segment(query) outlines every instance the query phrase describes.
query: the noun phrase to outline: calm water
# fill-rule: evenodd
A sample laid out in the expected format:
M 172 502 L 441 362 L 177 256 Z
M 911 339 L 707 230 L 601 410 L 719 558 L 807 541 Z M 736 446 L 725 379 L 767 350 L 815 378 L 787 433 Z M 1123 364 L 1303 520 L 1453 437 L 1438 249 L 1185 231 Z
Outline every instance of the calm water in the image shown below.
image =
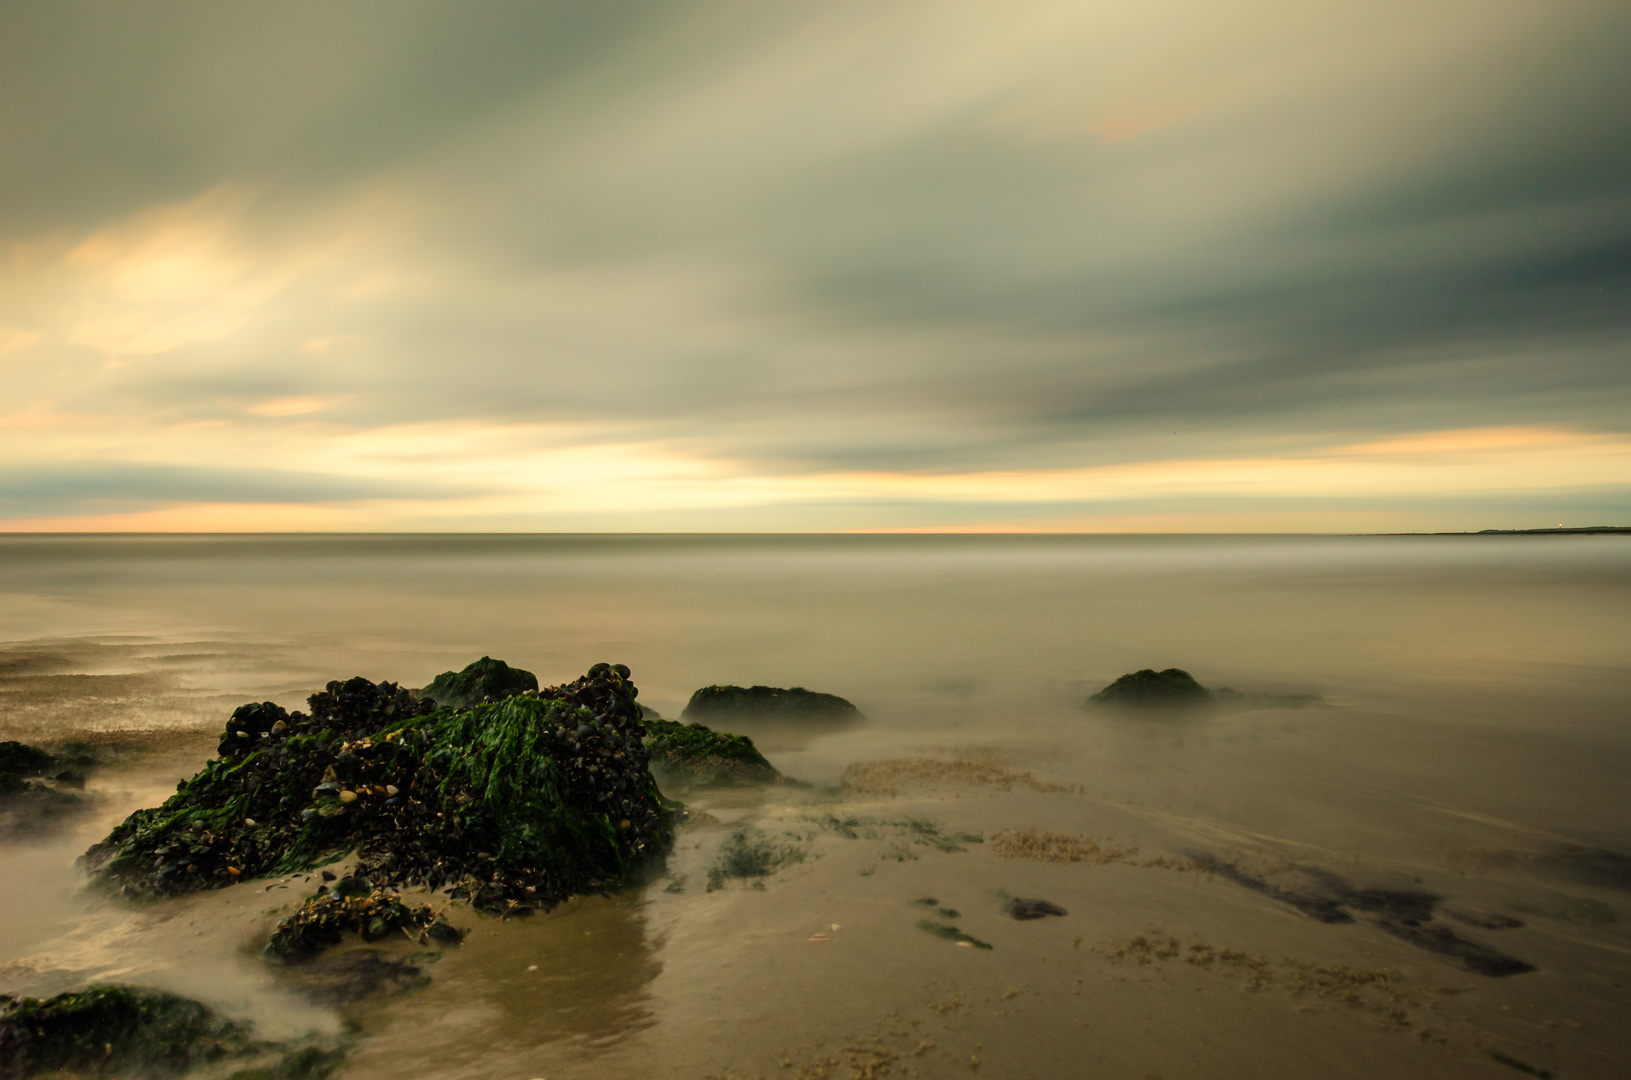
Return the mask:
M 900 1075 L 1026 1075 L 1068 1075 L 1087 1053 L 1110 1075 L 1516 1075 L 1493 1052 L 1565 1075 L 1623 1076 L 1631 939 L 1631 537 L 1474 538 L 1056 537 L 571 537 L 10 537 L 0 541 L 0 737 L 50 742 L 89 732 L 174 732 L 92 783 L 100 809 L 62 834 L 0 843 L 0 993 L 114 976 L 193 991 L 278 1031 L 338 1031 L 342 1015 L 365 1031 L 342 1075 L 555 1076 L 724 1075 L 851 1075 L 846 1040 L 869 1040 Z M 133 807 L 151 804 L 198 765 L 232 706 L 256 698 L 294 707 L 329 679 L 357 674 L 416 686 L 486 653 L 561 682 L 600 660 L 628 663 L 646 704 L 675 716 L 694 688 L 711 683 L 802 685 L 855 700 L 870 723 L 840 734 L 756 733 L 782 771 L 825 786 L 855 762 L 914 758 L 991 762 L 1052 788 L 930 785 L 894 793 L 711 795 L 699 800 L 721 823 L 683 833 L 668 878 L 515 927 L 480 923 L 470 946 L 436 963 L 428 989 L 339 1011 L 302 1004 L 253 955 L 267 906 L 215 895 L 131 913 L 82 896 L 71 857 Z M 1003 859 L 993 848 L 890 860 L 890 836 L 850 841 L 810 824 L 831 806 L 883 822 L 917 814 L 983 835 L 1021 827 L 1096 836 L 1176 861 L 1205 851 L 1268 875 L 1310 866 L 1366 884 L 1412 882 L 1473 913 L 1517 918 L 1523 928 L 1460 932 L 1538 965 L 1518 978 L 1487 979 L 1371 925 L 1321 926 L 1265 894 L 1195 872 Z M 1131 720 L 1084 710 L 1085 696 L 1129 669 L 1171 666 L 1246 693 L 1245 703 L 1198 717 Z M 696 884 L 730 824 L 797 835 L 810 857 L 758 888 L 707 894 Z M 1201 937 L 1271 958 L 1279 982 L 1257 984 L 1175 956 L 1139 963 L 1125 941 L 1159 929 L 1187 947 Z M 1297 989 L 1297 965 L 1389 968 L 1411 989 L 1388 1009 Z M 996 950 L 960 950 L 914 930 L 913 896 L 962 891 L 964 929 L 985 925 Z M 1024 888 L 1063 902 L 1073 915 L 1038 927 L 1003 921 L 995 897 Z

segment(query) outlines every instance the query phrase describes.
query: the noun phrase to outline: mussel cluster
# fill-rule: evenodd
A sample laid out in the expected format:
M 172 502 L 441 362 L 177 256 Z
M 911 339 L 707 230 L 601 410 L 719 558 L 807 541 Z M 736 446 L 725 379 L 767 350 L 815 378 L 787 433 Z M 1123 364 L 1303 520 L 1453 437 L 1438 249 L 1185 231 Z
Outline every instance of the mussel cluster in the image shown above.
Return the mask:
M 311 715 L 299 712 L 289 713 L 273 702 L 251 703 L 238 707 L 230 718 L 216 752 L 223 758 L 240 759 L 276 744 L 266 742 L 276 736 L 306 733 L 327 729 L 338 729 L 338 737 L 348 741 L 384 727 L 398 719 L 428 714 L 437 707 L 434 699 L 415 699 L 408 690 L 388 681 L 377 684 L 359 676 L 343 681 L 330 681 L 325 689 L 308 697 Z
M 405 905 L 399 895 L 372 888 L 368 881 L 348 876 L 311 899 L 277 924 L 265 952 L 289 960 L 313 954 L 341 942 L 347 933 L 355 933 L 367 942 L 374 942 L 400 931 L 423 945 L 429 939 L 452 944 L 462 939 L 463 933 L 445 921 L 441 913 L 427 904 Z
M 311 714 L 287 713 L 272 703 L 249 704 L 235 711 L 222 738 L 222 752 L 160 808 L 136 812 L 87 853 L 85 863 L 106 883 L 133 894 L 168 894 L 225 886 L 244 879 L 311 868 L 354 851 L 358 873 L 381 885 L 419 884 L 443 888 L 488 909 L 547 907 L 570 894 L 612 885 L 634 862 L 667 851 L 671 820 L 650 775 L 635 689 L 622 665 L 599 664 L 571 683 L 465 709 L 439 708 L 394 685 L 353 678 L 310 696 Z

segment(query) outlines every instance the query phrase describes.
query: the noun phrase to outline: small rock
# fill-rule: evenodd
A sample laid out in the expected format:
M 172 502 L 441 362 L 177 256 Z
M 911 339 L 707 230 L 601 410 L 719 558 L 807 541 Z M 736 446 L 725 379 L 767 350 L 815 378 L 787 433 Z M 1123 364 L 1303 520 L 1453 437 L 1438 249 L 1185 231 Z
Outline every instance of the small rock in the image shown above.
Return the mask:
M 355 801 L 358 797 L 355 792 L 348 790 L 341 790 L 338 795 L 339 799 L 342 803 L 350 803 Z
M 1066 910 L 1045 900 L 1037 899 L 1021 899 L 1015 898 L 1004 909 L 1016 921 L 1025 921 L 1038 919 L 1048 916 L 1063 916 L 1067 914 Z

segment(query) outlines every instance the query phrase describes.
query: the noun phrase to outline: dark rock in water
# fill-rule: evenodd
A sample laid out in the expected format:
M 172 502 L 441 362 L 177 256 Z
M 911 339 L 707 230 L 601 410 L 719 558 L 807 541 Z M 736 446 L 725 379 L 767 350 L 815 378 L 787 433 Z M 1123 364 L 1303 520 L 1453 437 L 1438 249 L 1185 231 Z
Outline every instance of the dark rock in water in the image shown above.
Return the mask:
M 15 741 L 0 742 L 0 776 L 10 776 L 23 777 L 44 775 L 56 762 L 56 757 L 42 749 Z
M 410 699 L 395 684 L 353 679 L 311 696 L 311 716 L 295 713 L 273 722 L 247 753 L 232 752 L 210 762 L 160 808 L 136 811 L 82 860 L 98 882 L 133 895 L 162 895 L 229 886 L 243 879 L 312 869 L 355 852 L 355 874 L 382 888 L 417 883 L 451 892 L 487 910 L 547 908 L 569 895 L 614 887 L 638 863 L 662 856 L 672 842 L 672 814 L 651 777 L 633 684 L 612 665 L 598 665 L 570 684 L 462 710 Z
M 1004 909 L 1015 921 L 1026 921 L 1039 919 L 1049 916 L 1064 916 L 1068 914 L 1066 910 L 1050 902 L 1040 899 L 1024 899 L 1016 898 L 1008 903 Z
M 420 967 L 406 960 L 393 957 L 379 949 L 356 949 L 318 958 L 280 971 L 280 980 L 292 984 L 310 1000 L 323 1004 L 338 1005 L 383 993 L 398 993 L 425 985 L 428 981 Z
M 1302 875 L 1316 883 L 1318 892 L 1304 892 L 1271 883 L 1204 853 L 1190 855 L 1197 866 L 1251 890 L 1273 897 L 1320 921 L 1330 923 L 1351 923 L 1355 920 L 1344 908 L 1350 907 L 1374 916 L 1374 923 L 1389 934 L 1425 950 L 1457 959 L 1469 970 L 1494 978 L 1535 971 L 1535 966 L 1459 936 L 1443 925 L 1428 925 L 1442 896 L 1414 890 L 1354 889 L 1345 879 L 1329 871 L 1310 867 L 1296 868 Z M 1518 925 L 1515 920 L 1483 923 L 1450 911 L 1452 919 L 1486 927 Z
M 856 722 L 865 718 L 852 703 L 838 696 L 810 691 L 800 687 L 784 689 L 758 685 L 746 688 L 732 685 L 713 685 L 696 690 L 681 715 L 683 719 L 714 724 L 741 719 L 781 720 L 832 723 Z
M 1212 695 L 1187 672 L 1180 669 L 1171 668 L 1158 672 L 1146 668 L 1122 676 L 1089 698 L 1091 704 L 1140 707 L 1149 706 L 1187 706 L 1208 703 L 1213 700 Z
M 221 1017 L 197 1001 L 149 989 L 102 985 L 45 999 L 0 999 L 0 1077 L 21 1078 L 39 1074 L 61 1072 L 122 1076 L 133 1074 L 152 1076 L 178 1074 L 205 1063 L 255 1051 L 246 1026 Z
M 85 775 L 76 769 L 59 770 L 65 763 L 84 764 L 84 760 L 70 757 L 66 760 L 40 748 L 14 741 L 0 742 L 0 833 L 36 832 L 51 828 L 66 816 L 91 804 L 89 800 L 67 789 L 84 788 Z
M 338 885 L 331 894 L 312 897 L 295 912 L 278 923 L 265 950 L 268 954 L 286 959 L 294 959 L 313 955 L 342 942 L 348 933 L 357 935 L 370 943 L 393 933 L 403 933 L 422 944 L 431 938 L 441 942 L 456 943 L 462 940 L 463 932 L 442 921 L 440 915 L 429 905 L 410 906 L 403 903 L 399 895 L 381 891 L 341 892 Z M 344 877 L 342 884 L 357 879 Z
M 465 708 L 491 701 L 499 701 L 528 692 L 538 692 L 539 684 L 535 675 L 529 671 L 510 667 L 506 662 L 484 656 L 458 672 L 447 671 L 438 676 L 420 692 L 420 697 L 430 699 L 437 704 Z
M 645 721 L 648 733 L 646 745 L 651 754 L 651 767 L 661 782 L 679 788 L 777 783 L 782 776 L 758 751 L 749 737 L 714 731 L 698 723 L 687 724 L 659 719 Z

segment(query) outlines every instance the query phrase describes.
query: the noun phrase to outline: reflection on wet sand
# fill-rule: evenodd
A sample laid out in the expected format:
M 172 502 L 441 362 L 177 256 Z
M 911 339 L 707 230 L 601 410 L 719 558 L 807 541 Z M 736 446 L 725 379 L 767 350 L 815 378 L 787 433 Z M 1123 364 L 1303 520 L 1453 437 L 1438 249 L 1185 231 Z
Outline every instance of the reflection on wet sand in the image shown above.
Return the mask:
M 658 944 L 648 935 L 638 894 L 608 898 L 592 897 L 569 902 L 547 915 L 501 921 L 494 918 L 477 918 L 463 945 L 449 950 L 430 968 L 430 982 L 402 997 L 369 1002 L 346 1013 L 360 1025 L 362 1038 L 347 1067 L 346 1075 L 360 1077 L 525 1075 L 558 1059 L 590 1059 L 657 1022 L 648 988 L 662 970 Z

